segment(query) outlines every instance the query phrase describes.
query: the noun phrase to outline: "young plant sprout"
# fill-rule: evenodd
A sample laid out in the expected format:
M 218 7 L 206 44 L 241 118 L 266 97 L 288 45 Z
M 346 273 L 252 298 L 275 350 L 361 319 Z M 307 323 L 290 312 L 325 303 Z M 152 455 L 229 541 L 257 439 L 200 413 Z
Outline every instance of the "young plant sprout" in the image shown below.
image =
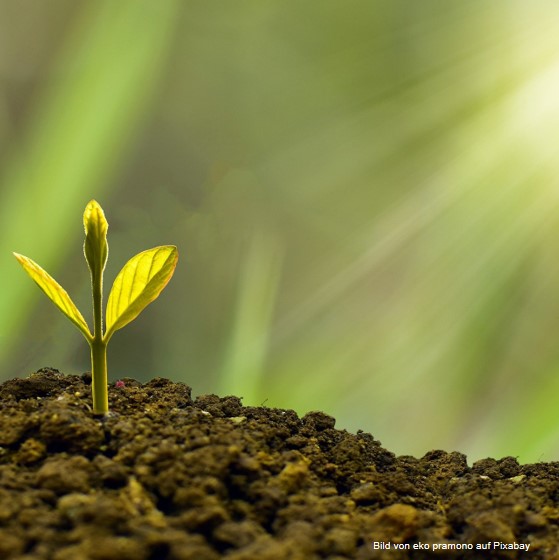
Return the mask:
M 107 344 L 116 330 L 120 329 L 135 319 L 147 305 L 156 299 L 172 277 L 178 260 L 178 252 L 176 246 L 160 246 L 141 252 L 128 261 L 116 277 L 108 298 L 106 313 L 106 329 L 103 333 L 103 313 L 102 308 L 103 274 L 108 255 L 107 231 L 108 223 L 101 207 L 94 199 L 87 204 L 83 217 L 85 233 L 84 254 L 91 273 L 94 329 L 92 334 L 82 315 L 67 293 L 50 275 L 31 259 L 17 253 L 13 253 L 28 274 L 52 301 L 80 330 L 89 344 L 91 349 L 93 414 L 106 414 L 108 410 Z

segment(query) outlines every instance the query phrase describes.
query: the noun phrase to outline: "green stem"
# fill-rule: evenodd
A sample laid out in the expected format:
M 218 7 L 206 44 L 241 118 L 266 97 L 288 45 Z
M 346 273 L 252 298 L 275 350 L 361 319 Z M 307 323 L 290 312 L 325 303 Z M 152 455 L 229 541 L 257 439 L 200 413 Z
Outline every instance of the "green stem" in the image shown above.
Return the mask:
M 92 274 L 93 307 L 94 321 L 94 334 L 93 339 L 90 344 L 91 348 L 92 376 L 93 413 L 105 415 L 108 411 L 108 393 L 107 389 L 108 385 L 107 364 L 107 345 L 103 338 L 102 290 L 102 267 L 99 267 L 96 274 Z
M 107 388 L 108 384 L 107 365 L 107 346 L 102 339 L 94 338 L 91 344 L 92 378 L 93 413 L 104 416 L 108 411 L 108 393 Z

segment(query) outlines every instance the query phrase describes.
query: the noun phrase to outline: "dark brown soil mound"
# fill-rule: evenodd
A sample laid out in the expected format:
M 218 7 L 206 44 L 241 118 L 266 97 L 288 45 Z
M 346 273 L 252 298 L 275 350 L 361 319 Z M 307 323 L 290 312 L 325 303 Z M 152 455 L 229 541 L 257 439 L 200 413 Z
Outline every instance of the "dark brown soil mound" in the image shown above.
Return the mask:
M 0 384 L 0 559 L 47 560 L 270 560 L 442 558 L 559 558 L 559 464 L 519 465 L 514 458 L 483 460 L 469 467 L 463 454 L 434 451 L 420 459 L 393 456 L 367 433 L 352 434 L 334 428 L 335 419 L 318 411 L 299 418 L 293 411 L 243 406 L 237 397 L 202 396 L 192 401 L 190 387 L 159 378 L 142 385 L 129 378 L 110 389 L 111 414 L 102 419 L 92 416 L 89 377 L 65 376 L 47 367 L 26 379 L 17 379 Z

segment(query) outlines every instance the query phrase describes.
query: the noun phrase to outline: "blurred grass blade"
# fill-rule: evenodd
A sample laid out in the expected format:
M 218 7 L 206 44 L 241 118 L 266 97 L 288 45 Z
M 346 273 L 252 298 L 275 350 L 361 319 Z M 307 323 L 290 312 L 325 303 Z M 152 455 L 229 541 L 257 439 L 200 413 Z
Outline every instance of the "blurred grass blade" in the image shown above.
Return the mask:
M 256 404 L 261 395 L 261 384 L 270 336 L 270 327 L 277 295 L 279 278 L 283 259 L 283 247 L 276 235 L 260 230 L 254 235 L 248 250 L 239 282 L 239 289 L 233 327 L 226 357 L 220 380 L 220 392 L 227 394 L 236 394 L 243 397 L 245 404 Z
M 66 291 L 41 267 L 31 259 L 14 252 L 14 255 L 27 273 L 56 306 L 77 326 L 84 335 L 87 340 L 91 339 L 90 331 L 84 318 Z
M 113 333 L 135 319 L 147 305 L 156 299 L 172 277 L 178 260 L 178 252 L 176 246 L 162 246 L 141 252 L 128 261 L 116 278 L 110 293 L 107 304 L 107 328 L 104 340 L 109 340 Z
M 4 363 L 30 310 L 34 295 L 21 280 L 16 269 L 9 262 L 10 254 L 15 246 L 27 253 L 34 252 L 42 254 L 48 267 L 55 269 L 66 256 L 69 245 L 62 243 L 70 234 L 74 215 L 82 210 L 85 200 L 102 195 L 111 185 L 111 179 L 143 119 L 169 51 L 180 5 L 178 1 L 123 0 L 119 2 L 86 2 L 74 21 L 70 36 L 65 40 L 51 81 L 38 99 L 34 113 L 28 121 L 31 125 L 19 145 L 12 144 L 12 151 L 5 154 L 0 185 L 0 219 L 4 232 L 0 240 L 0 268 L 4 277 L 0 296 L 0 363 Z

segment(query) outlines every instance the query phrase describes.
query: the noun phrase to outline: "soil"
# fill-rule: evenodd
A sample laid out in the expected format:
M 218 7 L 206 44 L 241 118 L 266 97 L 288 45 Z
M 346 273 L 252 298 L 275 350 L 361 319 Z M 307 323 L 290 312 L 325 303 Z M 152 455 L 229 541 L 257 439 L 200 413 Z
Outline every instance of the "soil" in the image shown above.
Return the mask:
M 260 407 L 244 407 L 238 397 L 201 396 L 192 400 L 190 387 L 158 377 L 143 385 L 127 377 L 110 387 L 110 414 L 98 418 L 91 413 L 90 375 L 67 376 L 47 367 L 26 378 L 10 380 L 0 385 L 0 559 L 30 560 L 260 560 L 478 558 L 559 559 L 559 463 L 520 465 L 513 457 L 481 460 L 469 466 L 463 453 L 433 451 L 420 458 L 394 455 L 366 432 L 350 433 L 335 428 L 335 419 L 319 411 L 299 418 L 294 411 Z

